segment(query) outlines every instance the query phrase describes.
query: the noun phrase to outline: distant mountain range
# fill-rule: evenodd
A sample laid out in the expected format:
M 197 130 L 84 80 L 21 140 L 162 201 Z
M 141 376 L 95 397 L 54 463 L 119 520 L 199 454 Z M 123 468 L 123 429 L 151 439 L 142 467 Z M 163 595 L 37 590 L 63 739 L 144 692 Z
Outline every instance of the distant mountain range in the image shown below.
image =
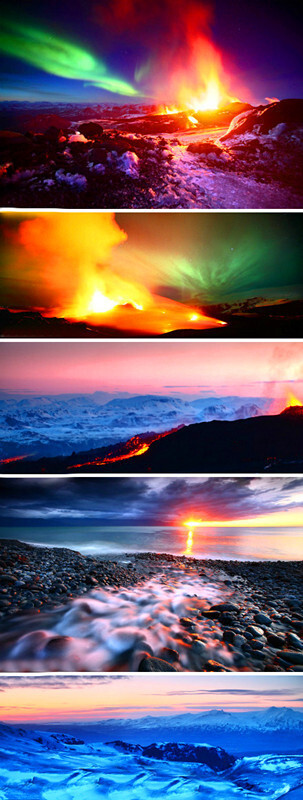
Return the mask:
M 203 735 L 207 732 L 222 731 L 244 733 L 250 731 L 258 731 L 262 733 L 290 732 L 303 735 L 303 712 L 286 707 L 277 707 L 273 706 L 265 709 L 260 709 L 253 711 L 226 711 L 222 709 L 215 709 L 198 713 L 185 713 L 177 715 L 156 717 L 148 716 L 136 720 L 112 719 L 101 720 L 99 724 L 105 729 L 114 725 L 122 729 L 129 726 L 142 730 L 155 730 L 160 727 L 171 731 L 184 730 L 196 731 Z
M 271 403 L 271 398 L 240 397 L 236 396 L 224 397 L 206 397 L 190 400 L 175 397 L 152 395 L 115 397 L 105 392 L 97 392 L 90 394 L 22 397 L 0 394 L 0 422 L 2 433 L 0 448 L 0 458 L 5 459 L 21 455 L 32 461 L 42 457 L 66 456 L 83 451 L 111 446 L 139 434 L 150 432 L 160 433 L 184 425 L 211 420 L 232 420 L 259 415 L 266 412 Z

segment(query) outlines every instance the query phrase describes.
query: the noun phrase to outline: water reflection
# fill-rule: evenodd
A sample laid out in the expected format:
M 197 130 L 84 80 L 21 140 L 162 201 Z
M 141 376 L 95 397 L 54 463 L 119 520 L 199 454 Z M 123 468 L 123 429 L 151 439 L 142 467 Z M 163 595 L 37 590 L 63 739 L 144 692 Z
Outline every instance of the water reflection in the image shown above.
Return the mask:
M 67 547 L 88 554 L 107 554 L 116 555 L 129 552 L 147 551 L 205 558 L 247 560 L 301 560 L 303 556 L 303 529 L 290 527 L 268 528 L 248 528 L 200 527 L 192 520 L 188 520 L 188 524 L 177 527 L 151 526 L 93 526 L 89 525 L 51 526 L 40 526 L 29 528 L 14 527 L 1 529 L 1 537 L 7 539 L 15 539 L 43 546 Z

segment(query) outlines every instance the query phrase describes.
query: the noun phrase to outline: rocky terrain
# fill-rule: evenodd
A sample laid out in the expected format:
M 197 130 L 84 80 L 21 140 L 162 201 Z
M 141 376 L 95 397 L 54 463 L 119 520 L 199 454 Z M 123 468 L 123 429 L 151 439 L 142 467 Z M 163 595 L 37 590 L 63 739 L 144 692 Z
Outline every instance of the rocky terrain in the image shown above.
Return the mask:
M 181 112 L 177 114 L 157 113 L 149 107 L 99 108 L 84 109 L 57 107 L 32 110 L 2 105 L 3 128 L 0 134 L 0 159 L 2 175 L 3 205 L 8 207 L 97 208 L 302 208 L 303 100 L 284 100 L 270 105 L 253 108 L 247 104 L 231 103 L 229 107 L 216 112 L 197 112 L 194 123 L 189 121 L 190 114 Z
M 1 612 L 0 636 L 1 648 L 0 668 L 5 671 L 74 671 L 121 670 L 151 672 L 199 671 L 222 672 L 249 670 L 254 671 L 303 671 L 303 610 L 301 590 L 303 562 L 245 562 L 198 559 L 152 553 L 126 555 L 115 560 L 83 555 L 64 548 L 45 548 L 27 545 L 17 541 L 1 540 L 0 606 Z

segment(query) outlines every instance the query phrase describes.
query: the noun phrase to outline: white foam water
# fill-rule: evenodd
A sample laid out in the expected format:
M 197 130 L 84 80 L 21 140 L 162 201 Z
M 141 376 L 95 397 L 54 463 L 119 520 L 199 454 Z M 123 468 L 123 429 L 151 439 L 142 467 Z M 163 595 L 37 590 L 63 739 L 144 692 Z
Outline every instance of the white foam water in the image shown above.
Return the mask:
M 0 668 L 4 671 L 109 671 L 118 670 L 137 671 L 144 656 L 152 655 L 165 659 L 173 659 L 173 654 L 165 652 L 164 647 L 178 652 L 178 657 L 173 666 L 180 670 L 199 670 L 208 659 L 218 660 L 227 666 L 233 667 L 233 657 L 222 638 L 222 631 L 215 620 L 204 617 L 201 613 L 215 603 L 227 600 L 231 594 L 231 590 L 219 580 L 214 581 L 211 575 L 202 576 L 195 570 L 170 568 L 157 577 L 148 579 L 127 590 L 98 589 L 38 617 L 21 616 L 12 621 L 9 639 L 3 642 Z M 185 625 L 180 621 L 185 617 Z

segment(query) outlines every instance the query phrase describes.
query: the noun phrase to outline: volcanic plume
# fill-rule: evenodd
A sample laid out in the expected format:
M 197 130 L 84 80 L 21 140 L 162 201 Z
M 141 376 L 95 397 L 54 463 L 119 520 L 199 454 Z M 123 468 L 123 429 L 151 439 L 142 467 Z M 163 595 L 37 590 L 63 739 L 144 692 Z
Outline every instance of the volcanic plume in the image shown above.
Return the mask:
M 154 98 L 160 103 L 159 110 L 174 113 L 181 110 L 187 110 L 195 112 L 216 109 L 236 99 L 237 93 L 243 94 L 243 89 L 224 65 L 224 58 L 213 42 L 211 28 L 213 20 L 213 12 L 210 5 L 193 0 L 168 0 L 164 3 L 159 0 L 154 1 L 149 8 L 144 0 L 115 0 L 105 9 L 101 5 L 97 13 L 97 18 L 101 25 L 115 32 L 115 36 L 127 34 L 131 41 L 136 42 L 139 36 L 142 49 L 142 56 L 138 58 L 135 74 L 135 79 L 146 95 Z M 247 89 L 244 94 L 247 101 Z M 164 99 L 167 105 L 161 105 Z
M 26 263 L 23 267 L 24 281 L 31 294 L 30 304 L 32 309 L 39 311 L 46 317 L 63 317 L 68 320 L 77 321 L 84 320 L 93 326 L 111 325 L 114 329 L 155 334 L 167 333 L 175 329 L 188 328 L 199 329 L 217 327 L 225 323 L 206 315 L 196 305 L 187 305 L 155 292 L 147 272 L 140 282 L 128 276 L 132 273 L 121 261 L 121 266 L 113 265 L 113 251 L 127 240 L 127 235 L 117 222 L 113 213 L 106 212 L 102 214 L 73 215 L 41 213 L 20 223 L 16 233 L 6 235 L 23 248 Z M 11 266 L 17 272 L 21 269 L 18 262 Z

